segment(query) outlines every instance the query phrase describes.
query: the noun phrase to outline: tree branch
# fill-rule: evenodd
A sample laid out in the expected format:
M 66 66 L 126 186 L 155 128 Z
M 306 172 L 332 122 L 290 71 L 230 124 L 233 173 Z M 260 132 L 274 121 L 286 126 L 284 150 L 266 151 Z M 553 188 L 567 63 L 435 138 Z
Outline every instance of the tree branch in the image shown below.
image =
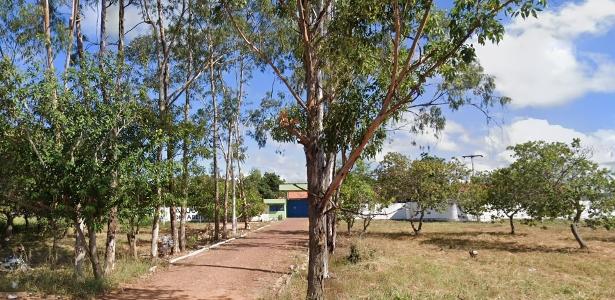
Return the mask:
M 232 15 L 225 3 L 224 8 L 232 23 L 234 28 L 239 34 L 244 41 L 255 54 L 256 54 L 263 60 L 273 69 L 277 76 L 285 85 L 289 91 L 295 99 L 298 105 L 302 107 L 305 110 L 307 110 L 307 106 L 301 98 L 299 94 L 294 89 L 291 85 L 287 78 L 283 75 L 281 71 L 259 48 L 255 46 L 253 42 L 249 40 L 245 34 L 240 28 L 235 19 Z

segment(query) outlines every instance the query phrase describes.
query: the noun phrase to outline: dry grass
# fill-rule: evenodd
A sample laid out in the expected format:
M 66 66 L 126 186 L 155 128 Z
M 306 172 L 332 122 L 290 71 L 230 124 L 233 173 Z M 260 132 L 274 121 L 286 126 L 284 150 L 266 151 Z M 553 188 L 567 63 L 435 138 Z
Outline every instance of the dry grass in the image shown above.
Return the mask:
M 32 269 L 25 272 L 0 273 L 0 298 L 6 295 L 2 292 L 19 292 L 32 293 L 36 295 L 53 295 L 62 298 L 87 299 L 103 293 L 120 285 L 128 283 L 146 274 L 153 263 L 149 260 L 151 232 L 149 227 L 143 228 L 139 234 L 138 251 L 140 259 L 136 260 L 129 256 L 127 237 L 125 233 L 118 233 L 117 256 L 116 269 L 110 277 L 102 281 L 96 280 L 92 277 L 89 260 L 86 260 L 85 267 L 87 276 L 80 278 L 75 277 L 72 267 L 74 235 L 70 229 L 64 238 L 58 241 L 58 261 L 54 267 L 47 262 L 50 253 L 52 241 L 51 237 L 36 232 L 36 223 L 29 231 L 19 224 L 12 242 L 13 245 L 23 244 L 30 256 L 29 263 Z M 206 245 L 212 243 L 211 236 L 212 225 L 207 223 L 187 223 L 187 247 L 189 251 L 201 245 Z M 106 230 L 97 234 L 97 242 L 99 254 L 102 264 L 106 235 Z M 171 234 L 169 224 L 168 223 L 161 225 L 161 235 Z M 11 253 L 11 249 L 0 248 L 0 258 L 3 258 Z M 264 223 L 250 223 L 253 230 L 265 225 Z M 165 259 L 157 262 L 162 266 L 166 265 Z M 244 230 L 239 230 L 238 234 L 242 234 Z M 243 222 L 238 226 L 243 229 Z
M 591 247 L 587 252 L 579 250 L 566 224 L 550 223 L 532 227 L 524 225 L 517 225 L 517 235 L 509 236 L 507 224 L 473 223 L 427 223 L 421 236 L 412 236 L 409 223 L 394 221 L 375 221 L 367 233 L 361 238 L 357 232 L 350 236 L 343 234 L 339 236 L 339 247 L 331 261 L 331 271 L 334 277 L 326 281 L 326 298 L 331 299 L 615 299 L 615 232 L 583 228 L 581 232 Z M 306 271 L 296 275 L 287 287 L 282 291 L 281 298 L 290 299 L 303 298 L 306 288 Z M 351 244 L 358 245 L 363 261 L 351 265 L 346 258 Z M 479 252 L 477 259 L 472 259 L 468 252 L 472 248 Z

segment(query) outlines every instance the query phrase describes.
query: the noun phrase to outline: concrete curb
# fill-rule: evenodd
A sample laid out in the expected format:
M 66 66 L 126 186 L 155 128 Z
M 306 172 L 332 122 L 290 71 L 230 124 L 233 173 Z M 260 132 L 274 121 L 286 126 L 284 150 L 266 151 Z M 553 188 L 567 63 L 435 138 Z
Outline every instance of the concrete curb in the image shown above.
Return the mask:
M 172 264 L 178 261 L 197 255 L 210 249 L 212 249 L 237 239 L 238 238 L 231 238 L 219 242 L 209 246 L 205 246 L 197 250 L 191 252 L 185 255 L 169 260 L 169 263 Z M 249 233 L 256 232 L 262 229 L 270 226 L 272 224 L 268 224 L 268 225 L 263 226 L 252 231 L 247 232 L 238 237 L 243 238 L 249 234 Z

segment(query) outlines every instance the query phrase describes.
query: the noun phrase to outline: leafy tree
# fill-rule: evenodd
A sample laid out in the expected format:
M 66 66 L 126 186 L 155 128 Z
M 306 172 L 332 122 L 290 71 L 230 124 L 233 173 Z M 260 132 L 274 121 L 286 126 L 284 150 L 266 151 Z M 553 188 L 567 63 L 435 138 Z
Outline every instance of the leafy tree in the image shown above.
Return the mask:
M 410 192 L 408 186 L 411 163 L 408 157 L 400 153 L 394 152 L 390 152 L 385 155 L 383 159 L 379 164 L 376 171 L 378 188 L 380 193 L 385 197 L 394 199 L 397 201 L 405 201 L 410 199 Z
M 511 234 L 515 234 L 514 217 L 525 209 L 530 198 L 524 186 L 529 183 L 525 181 L 526 177 L 523 177 L 523 173 L 515 167 L 508 167 L 495 170 L 490 175 L 487 202 L 490 208 L 504 214 L 509 220 Z
M 259 191 L 264 199 L 274 199 L 280 197 L 279 185 L 285 182 L 279 175 L 272 172 L 265 172 L 259 185 Z
M 493 81 L 484 76 L 461 76 L 467 73 L 477 74 L 469 67 L 477 62 L 471 40 L 475 37 L 478 42 L 498 41 L 503 37 L 504 27 L 500 21 L 503 13 L 525 16 L 533 15 L 546 3 L 542 0 L 480 1 L 474 0 L 442 4 L 431 1 L 404 2 L 392 1 L 321 1 L 300 0 L 295 1 L 228 1 L 224 8 L 236 30 L 250 48 L 258 62 L 271 68 L 286 87 L 293 101 L 272 116 L 278 116 L 269 122 L 260 122 L 263 127 L 269 126 L 276 140 L 303 144 L 306 159 L 310 209 L 310 230 L 308 280 L 307 299 L 321 299 L 323 295 L 327 249 L 326 234 L 326 213 L 331 205 L 331 199 L 354 164 L 363 154 L 374 155 L 386 135 L 382 127 L 400 120 L 405 111 L 414 111 L 417 115 L 417 128 L 433 127 L 440 128 L 444 125 L 440 105 L 448 105 L 454 109 L 472 102 L 472 98 L 460 90 L 475 90 L 481 99 L 476 105 L 487 108 L 494 103 L 508 100 L 492 96 Z M 339 152 L 339 136 L 348 136 L 348 132 L 353 132 L 347 161 L 338 170 L 334 170 L 335 154 Z M 441 79 L 447 84 L 441 84 L 442 97 L 426 96 L 424 83 Z M 460 92 L 446 93 L 451 87 Z M 265 133 L 267 129 L 255 131 Z
M 240 204 L 240 210 L 244 215 L 243 217 L 249 220 L 251 218 L 260 215 L 265 209 L 265 205 L 263 201 L 264 198 L 260 192 L 259 188 L 262 183 L 263 179 L 260 175 L 260 171 L 253 169 L 248 176 L 243 179 L 241 183 L 243 187 L 244 193 L 244 202 Z
M 526 204 L 527 213 L 538 220 L 547 217 L 554 218 L 561 217 L 569 219 L 571 231 L 581 248 L 587 248 L 587 245 L 580 235 L 578 228 L 583 214 L 587 209 L 591 211 L 590 217 L 599 220 L 609 220 L 613 213 L 611 204 L 613 200 L 612 179 L 609 171 L 601 168 L 589 159 L 590 155 L 589 151 L 582 148 L 579 139 L 574 139 L 570 145 L 561 142 L 547 143 L 543 141 L 523 143 L 510 148 L 514 152 L 514 156 L 517 160 L 510 166 L 519 170 L 518 176 L 522 178 L 524 184 L 521 188 L 530 200 Z
M 375 180 L 368 174 L 367 165 L 362 161 L 358 161 L 353 170 L 348 176 L 341 187 L 339 201 L 339 213 L 342 219 L 346 222 L 349 235 L 357 217 L 363 219 L 363 226 L 362 233 L 366 232 L 372 220 L 379 212 L 383 208 L 389 204 L 388 198 L 384 198 L 377 194 L 375 187 Z
M 427 210 L 431 210 L 440 211 L 446 208 L 457 194 L 458 182 L 461 178 L 456 171 L 456 165 L 451 162 L 447 162 L 440 158 L 423 154 L 421 159 L 412 161 L 408 171 L 408 175 L 409 181 L 406 183 L 409 197 L 416 205 L 416 209 L 410 220 L 412 228 L 415 234 L 420 234 L 422 227 L 424 217 Z M 418 226 L 415 226 L 414 222 L 418 216 Z
M 489 173 L 485 172 L 482 172 L 471 176 L 469 180 L 465 182 L 459 182 L 457 201 L 457 203 L 461 211 L 466 214 L 475 217 L 477 221 L 480 221 L 480 216 L 488 209 L 489 189 Z

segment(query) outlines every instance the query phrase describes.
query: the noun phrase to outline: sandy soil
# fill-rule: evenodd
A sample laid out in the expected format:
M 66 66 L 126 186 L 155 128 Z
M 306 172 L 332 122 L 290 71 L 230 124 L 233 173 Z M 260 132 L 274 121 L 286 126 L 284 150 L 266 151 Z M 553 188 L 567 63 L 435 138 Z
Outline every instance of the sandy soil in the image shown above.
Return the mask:
M 151 276 L 130 285 L 125 286 L 102 298 L 111 300 L 120 299 L 254 299 L 270 291 L 281 276 L 290 272 L 290 266 L 305 258 L 307 250 L 308 228 L 308 219 L 288 219 L 273 224 L 257 232 L 250 233 L 245 237 L 234 240 L 217 248 L 202 253 L 177 262 L 168 268 L 155 273 Z

